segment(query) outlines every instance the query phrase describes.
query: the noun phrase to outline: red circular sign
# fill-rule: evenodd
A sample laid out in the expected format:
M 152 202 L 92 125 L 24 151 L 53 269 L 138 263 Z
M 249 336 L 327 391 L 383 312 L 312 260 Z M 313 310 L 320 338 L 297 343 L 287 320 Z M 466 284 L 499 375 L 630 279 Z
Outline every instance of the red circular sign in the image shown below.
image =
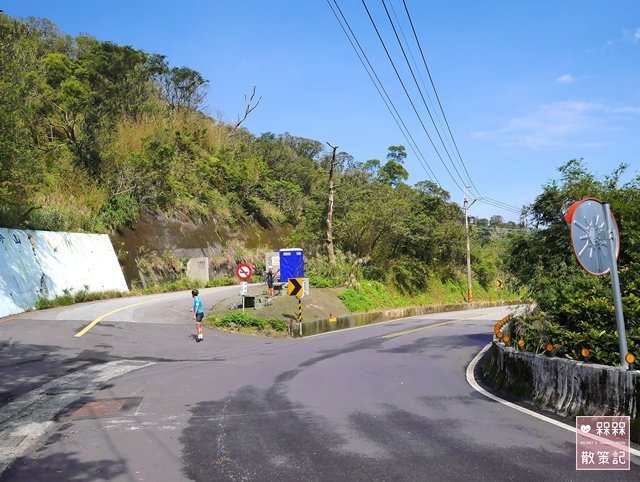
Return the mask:
M 236 276 L 241 280 L 244 281 L 248 280 L 252 275 L 253 274 L 253 270 L 251 266 L 247 264 L 242 263 L 237 266 L 237 267 L 235 271 Z

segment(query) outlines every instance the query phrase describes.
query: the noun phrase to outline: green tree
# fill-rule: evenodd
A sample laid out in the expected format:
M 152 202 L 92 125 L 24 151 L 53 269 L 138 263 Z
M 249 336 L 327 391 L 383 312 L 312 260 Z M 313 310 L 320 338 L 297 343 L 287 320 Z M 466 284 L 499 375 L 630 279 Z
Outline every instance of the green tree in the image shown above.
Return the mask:
M 619 179 L 626 166 L 622 166 L 600 180 L 586 170 L 581 160 L 572 160 L 560 167 L 561 180 L 548 182 L 528 210 L 528 215 L 538 229 L 529 236 L 516 236 L 511 243 L 507 260 L 507 268 L 515 277 L 520 286 L 527 289 L 542 311 L 561 327 L 581 331 L 585 325 L 612 330 L 616 329 L 609 276 L 599 278 L 589 275 L 579 265 L 572 250 L 569 228 L 564 219 L 564 215 L 571 204 L 585 197 L 596 197 L 609 202 L 620 229 L 621 249 L 619 267 L 624 309 L 629 324 L 633 327 L 638 326 L 639 314 L 640 280 L 638 276 L 640 225 L 637 214 L 637 203 L 640 199 L 640 179 L 637 177 L 625 185 L 619 186 Z

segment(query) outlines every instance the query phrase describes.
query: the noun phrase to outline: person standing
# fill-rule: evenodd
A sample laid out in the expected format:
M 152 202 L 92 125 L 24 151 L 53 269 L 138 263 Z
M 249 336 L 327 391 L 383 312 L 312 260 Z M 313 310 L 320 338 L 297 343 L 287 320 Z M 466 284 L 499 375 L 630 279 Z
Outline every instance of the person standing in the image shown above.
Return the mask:
M 269 265 L 266 277 L 266 278 L 268 289 L 268 296 L 273 298 L 274 294 L 274 287 L 273 289 L 275 279 L 275 275 L 276 275 L 278 271 L 277 269 L 275 273 L 273 271 L 273 267 Z
M 203 304 L 199 296 L 199 292 L 197 289 L 193 289 L 192 292 L 193 302 L 193 306 L 192 310 L 193 314 L 193 318 L 196 322 L 197 337 L 195 341 L 199 342 L 203 340 L 203 334 L 202 321 L 204 317 L 204 311 Z

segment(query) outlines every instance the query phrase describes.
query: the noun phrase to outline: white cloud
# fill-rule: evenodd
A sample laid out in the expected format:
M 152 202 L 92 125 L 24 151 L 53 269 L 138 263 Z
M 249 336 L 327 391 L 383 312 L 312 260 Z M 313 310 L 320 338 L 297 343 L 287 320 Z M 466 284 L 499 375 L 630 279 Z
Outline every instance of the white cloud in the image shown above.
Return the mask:
M 570 83 L 576 80 L 571 74 L 564 74 L 555 79 L 557 83 Z
M 640 42 L 640 27 L 639 27 L 634 31 L 624 30 L 623 32 L 623 36 L 627 41 L 636 42 Z
M 575 101 L 563 101 L 539 106 L 533 111 L 525 115 L 509 119 L 504 126 L 495 130 L 475 133 L 474 137 L 496 141 L 503 145 L 524 147 L 531 149 L 539 149 L 570 146 L 579 147 L 602 147 L 606 144 L 603 133 L 613 125 L 616 117 L 640 114 L 640 106 L 611 106 L 595 103 Z

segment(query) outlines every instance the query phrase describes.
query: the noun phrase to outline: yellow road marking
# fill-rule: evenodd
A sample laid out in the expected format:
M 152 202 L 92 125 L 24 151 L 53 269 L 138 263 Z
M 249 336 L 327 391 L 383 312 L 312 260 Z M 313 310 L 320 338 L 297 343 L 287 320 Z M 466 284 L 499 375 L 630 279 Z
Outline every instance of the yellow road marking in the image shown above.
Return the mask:
M 94 320 L 88 325 L 80 331 L 73 336 L 80 337 L 87 333 L 91 329 L 101 321 L 107 317 L 118 312 L 140 305 L 148 303 L 155 301 L 158 301 L 158 298 L 153 300 L 148 300 L 141 302 L 125 306 L 118 309 L 112 311 L 100 316 Z
M 455 320 L 451 320 L 443 322 L 412 329 L 394 333 L 382 336 L 383 339 L 389 339 L 418 332 L 433 328 L 438 327 L 457 322 L 467 321 L 481 316 L 485 316 L 485 314 L 482 314 L 471 317 Z
M 122 307 L 100 316 L 94 320 L 88 325 L 80 331 L 73 336 L 80 337 L 87 333 L 91 329 L 97 324 L 104 319 L 111 315 L 124 310 L 137 306 L 157 301 L 164 301 L 170 299 L 181 297 L 184 296 L 181 294 L 177 296 L 156 298 L 151 300 L 148 300 L 133 304 Z

